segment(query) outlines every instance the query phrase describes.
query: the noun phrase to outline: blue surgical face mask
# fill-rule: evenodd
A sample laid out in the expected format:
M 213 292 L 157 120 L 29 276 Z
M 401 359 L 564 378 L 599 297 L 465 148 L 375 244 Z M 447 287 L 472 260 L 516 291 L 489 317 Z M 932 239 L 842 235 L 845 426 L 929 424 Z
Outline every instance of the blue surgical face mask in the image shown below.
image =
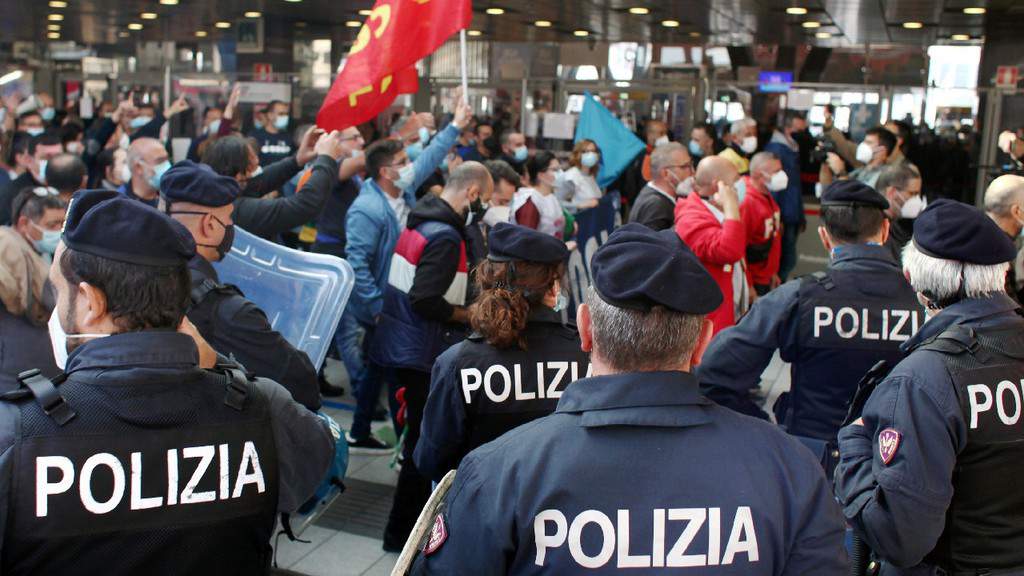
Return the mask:
M 45 131 L 45 129 L 40 127 L 33 127 L 31 128 L 26 128 L 25 132 L 34 137 L 43 134 Z
M 216 134 L 219 130 L 221 123 L 220 118 L 215 120 L 211 121 L 207 128 L 206 133 L 209 134 Z
M 528 148 L 524 145 L 515 148 L 513 157 L 516 162 L 522 162 L 526 160 L 528 156 Z
M 40 110 L 40 114 L 44 121 L 52 121 L 55 116 L 55 112 L 54 108 L 50 107 L 45 107 Z
M 33 240 L 33 245 L 38 253 L 43 254 L 53 255 L 61 238 L 61 230 L 47 230 L 34 223 L 30 224 L 42 234 L 41 240 Z
M 259 130 L 264 128 L 264 124 L 262 122 L 258 121 L 254 121 L 254 127 Z
M 440 168 L 442 171 L 447 173 L 449 168 L 449 157 L 446 155 L 444 159 L 442 161 Z
M 740 178 L 734 183 L 734 187 L 737 193 L 739 203 L 742 203 L 745 197 L 746 193 L 746 181 L 744 178 Z
M 552 309 L 556 312 L 560 312 L 566 308 L 568 304 L 568 296 L 560 290 L 556 298 L 556 302 Z
M 598 152 L 584 152 L 581 157 L 581 164 L 585 167 L 589 168 L 593 167 L 598 164 L 599 157 Z
M 129 124 L 132 129 L 138 129 L 144 126 L 150 122 L 152 118 L 148 116 L 137 116 L 131 120 Z
M 48 161 L 44 159 L 39 161 L 39 176 L 40 180 L 44 183 L 46 182 L 46 172 Z
M 277 117 L 274 122 L 274 126 L 279 130 L 283 130 L 288 126 L 289 118 L 287 115 L 283 115 Z
M 698 142 L 694 140 L 690 140 L 688 144 L 688 150 L 692 156 L 703 156 L 703 151 L 701 147 Z
M 410 163 L 402 167 L 399 171 L 399 178 L 394 183 L 396 187 L 403 191 L 407 189 L 412 185 L 415 174 L 415 167 Z
M 165 172 L 170 169 L 171 165 L 169 161 L 165 160 L 165 161 L 153 167 L 153 174 L 148 181 L 151 187 L 157 190 L 160 190 L 160 181 Z
M 423 145 L 422 141 L 408 145 L 405 149 L 411 162 L 415 162 L 420 155 L 423 151 Z
M 427 127 L 420 127 L 418 131 L 419 139 L 421 145 L 426 144 L 430 139 L 431 134 Z

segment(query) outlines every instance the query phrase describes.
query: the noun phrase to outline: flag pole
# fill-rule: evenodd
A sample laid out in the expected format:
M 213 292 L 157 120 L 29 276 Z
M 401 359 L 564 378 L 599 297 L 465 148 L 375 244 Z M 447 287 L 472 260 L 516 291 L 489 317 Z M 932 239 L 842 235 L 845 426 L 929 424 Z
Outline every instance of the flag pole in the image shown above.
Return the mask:
M 467 49 L 466 30 L 463 28 L 460 32 L 460 43 L 461 65 L 461 74 L 463 98 L 466 103 L 469 104 L 468 91 L 467 68 Z

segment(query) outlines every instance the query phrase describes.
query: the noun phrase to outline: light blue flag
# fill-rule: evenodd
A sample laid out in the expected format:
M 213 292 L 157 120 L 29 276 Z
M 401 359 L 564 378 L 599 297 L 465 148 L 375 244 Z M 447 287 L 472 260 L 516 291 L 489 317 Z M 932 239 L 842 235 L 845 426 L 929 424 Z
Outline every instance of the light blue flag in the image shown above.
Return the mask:
M 586 138 L 595 141 L 602 153 L 598 184 L 603 188 L 611 184 L 629 165 L 636 157 L 646 149 L 645 144 L 639 139 L 617 118 L 606 108 L 592 97 L 589 92 L 585 92 L 583 105 L 575 135 L 575 143 Z

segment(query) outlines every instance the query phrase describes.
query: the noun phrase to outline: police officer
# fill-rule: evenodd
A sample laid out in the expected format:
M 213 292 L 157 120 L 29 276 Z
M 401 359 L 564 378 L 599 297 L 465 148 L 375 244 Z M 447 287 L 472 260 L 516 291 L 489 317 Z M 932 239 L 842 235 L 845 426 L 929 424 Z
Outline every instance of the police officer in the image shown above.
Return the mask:
M 65 372 L 53 382 L 32 371 L 21 374 L 22 388 L 5 395 L 0 405 L 0 543 L 0 570 L 5 574 L 268 574 L 275 513 L 294 511 L 314 492 L 333 455 L 332 434 L 317 416 L 293 401 L 286 390 L 270 380 L 248 379 L 236 366 L 210 371 L 199 369 L 197 339 L 178 331 L 189 303 L 188 262 L 195 248 L 186 230 L 154 209 L 112 191 L 81 191 L 72 199 L 63 236 L 49 273 L 58 300 L 48 327 L 57 363 Z
M 820 239 L 831 255 L 828 270 L 793 280 L 760 298 L 739 324 L 720 333 L 709 347 L 697 373 L 706 394 L 722 404 L 750 414 L 767 417 L 751 400 L 749 390 L 758 388 L 760 377 L 777 349 L 784 361 L 791 363 L 791 389 L 773 406 L 777 421 L 791 433 L 800 436 L 824 459 L 830 458 L 833 450 L 825 444 L 834 442 L 860 378 L 881 359 L 894 363 L 901 357 L 899 349 L 923 323 L 924 313 L 900 268 L 885 245 L 891 223 L 884 214 L 889 202 L 872 188 L 856 180 L 835 181 L 822 193 Z
M 516 427 L 554 411 L 559 399 L 570 382 L 589 375 L 588 355 L 581 351 L 578 333 L 573 326 L 563 326 L 559 312 L 564 305 L 560 282 L 569 253 L 564 243 L 551 236 L 517 225 L 498 223 L 491 229 L 488 256 L 476 270 L 476 283 L 480 293 L 469 314 L 474 333 L 466 340 L 450 348 L 435 362 L 414 461 L 422 474 L 438 482 L 450 469 L 456 469 L 464 454 Z
M 698 362 L 714 330 L 705 316 L 722 302 L 721 291 L 698 260 L 673 231 L 655 232 L 639 224 L 628 224 L 614 232 L 592 258 L 593 284 L 577 314 L 583 350 L 590 352 L 594 376 L 576 381 L 565 390 L 554 414 L 528 423 L 471 452 L 461 462 L 444 509 L 437 517 L 413 573 L 452 574 L 617 573 L 625 567 L 665 573 L 689 566 L 696 574 L 841 574 L 847 562 L 843 541 L 844 524 L 820 466 L 799 443 L 769 424 L 737 414 L 704 398 L 690 369 Z
M 188 312 L 189 319 L 213 348 L 222 354 L 231 356 L 254 374 L 280 383 L 291 392 L 294 399 L 311 410 L 318 410 L 321 405 L 317 373 L 306 354 L 296 349 L 278 332 L 273 329 L 263 311 L 250 301 L 234 286 L 221 284 L 211 263 L 222 259 L 230 250 L 234 236 L 233 203 L 240 191 L 236 179 L 215 173 L 210 167 L 185 160 L 178 163 L 166 172 L 161 180 L 160 209 L 182 224 L 191 232 L 196 244 L 196 252 L 189 264 L 191 276 L 191 306 Z
M 902 345 L 907 355 L 878 385 L 865 404 L 861 418 L 839 432 L 841 461 L 836 471 L 836 492 L 847 519 L 884 561 L 882 574 L 1024 574 L 1024 492 L 1011 481 L 1020 477 L 1024 459 L 1024 426 L 1021 422 L 1024 375 L 1024 322 L 1015 303 L 1004 292 L 1004 277 L 1015 252 L 1014 245 L 990 218 L 974 207 L 944 199 L 930 204 L 916 220 L 912 241 L 903 252 L 903 266 L 915 291 L 928 309 L 929 320 L 915 336 Z

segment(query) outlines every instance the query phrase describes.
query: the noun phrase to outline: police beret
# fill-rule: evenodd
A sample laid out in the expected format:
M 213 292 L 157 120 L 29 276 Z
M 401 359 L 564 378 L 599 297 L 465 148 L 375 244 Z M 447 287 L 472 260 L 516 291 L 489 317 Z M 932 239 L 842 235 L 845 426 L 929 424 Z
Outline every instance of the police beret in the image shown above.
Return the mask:
M 591 261 L 592 285 L 603 300 L 617 307 L 647 311 L 657 304 L 681 313 L 696 314 L 707 314 L 719 307 L 723 300 L 723 295 L 711 276 L 685 243 L 671 230 L 656 232 L 641 224 L 632 223 L 621 227 L 611 234 L 605 244 L 596 251 Z
M 857 180 L 850 179 L 834 181 L 821 195 L 821 206 L 873 206 L 885 211 L 890 206 L 887 199 L 872 187 Z
M 488 244 L 489 250 L 488 259 L 497 262 L 503 262 L 518 260 L 540 263 L 557 263 L 565 260 L 569 257 L 569 252 L 564 242 L 552 236 L 526 227 L 503 222 L 499 222 L 490 231 L 488 238 Z
M 1011 261 L 1017 256 L 1014 242 L 984 212 L 972 206 L 948 199 L 940 199 L 933 202 L 919 215 L 914 224 L 913 242 L 921 253 L 937 258 L 981 265 L 993 265 Z
M 234 178 L 217 174 L 210 166 L 186 160 L 174 165 L 164 174 L 160 181 L 160 193 L 168 204 L 175 202 L 186 202 L 211 207 L 221 207 L 231 203 L 240 195 L 240 187 Z
M 195 246 L 190 232 L 179 223 L 146 204 L 114 191 L 106 190 L 81 190 L 72 197 L 68 207 L 62 238 L 67 247 L 76 251 L 125 263 L 158 266 L 171 266 L 185 263 L 195 255 Z

